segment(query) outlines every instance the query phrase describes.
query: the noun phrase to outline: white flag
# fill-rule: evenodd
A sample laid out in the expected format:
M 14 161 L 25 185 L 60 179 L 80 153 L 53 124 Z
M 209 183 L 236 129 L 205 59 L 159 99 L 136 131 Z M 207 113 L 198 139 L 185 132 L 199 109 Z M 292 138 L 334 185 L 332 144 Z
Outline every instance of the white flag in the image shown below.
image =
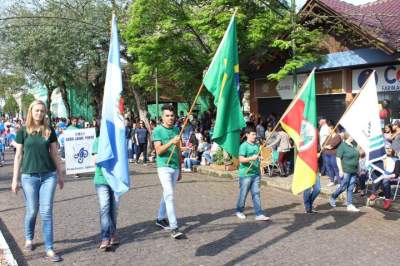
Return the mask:
M 365 152 L 369 163 L 375 162 L 386 157 L 384 140 L 379 115 L 379 110 L 377 92 L 375 78 L 375 71 L 373 71 L 368 78 L 358 96 L 339 122 Z

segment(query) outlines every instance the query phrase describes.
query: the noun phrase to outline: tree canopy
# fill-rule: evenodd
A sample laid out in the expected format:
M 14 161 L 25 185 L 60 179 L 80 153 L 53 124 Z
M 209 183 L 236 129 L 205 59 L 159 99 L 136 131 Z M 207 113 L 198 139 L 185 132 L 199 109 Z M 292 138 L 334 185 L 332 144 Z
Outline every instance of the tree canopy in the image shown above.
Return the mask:
M 316 59 L 321 33 L 317 30 L 309 31 L 297 23 L 293 32 L 291 22 L 289 8 L 279 1 L 236 1 L 232 0 L 202 1 L 136 0 L 130 7 L 128 23 L 123 30 L 123 36 L 128 48 L 128 52 L 134 57 L 132 82 L 147 91 L 154 89 L 153 79 L 156 66 L 161 77 L 160 83 L 164 91 L 173 92 L 191 98 L 202 78 L 203 72 L 209 64 L 222 38 L 233 12 L 237 7 L 239 53 L 241 72 L 241 78 L 245 80 L 252 72 L 261 65 L 279 59 L 285 62 L 281 67 L 278 73 L 273 73 L 270 78 L 279 79 L 307 63 Z M 291 56 L 291 39 L 295 39 L 296 56 Z
M 58 87 L 61 93 L 68 112 L 69 110 L 69 103 L 67 99 L 67 89 L 93 87 L 94 99 L 100 101 L 98 95 L 103 87 L 97 84 L 104 82 L 104 72 L 108 42 L 109 20 L 111 16 L 111 4 L 107 1 L 99 1 L 75 0 L 57 1 L 45 0 L 43 1 L 18 1 L 9 8 L 3 15 L 4 26 L 0 31 L 0 36 L 3 43 L 7 44 L 3 55 L 7 62 L 13 62 L 22 68 L 28 77 L 44 85 L 48 90 L 48 102 L 50 106 L 50 97 L 53 90 Z
M 284 64 L 275 66 L 280 71 L 268 77 L 279 79 L 308 62 L 315 60 L 321 35 L 318 30 L 308 30 L 298 24 L 292 29 L 289 8 L 281 0 L 262 1 L 216 0 L 137 0 L 133 1 L 83 0 L 67 0 L 63 1 L 49 0 L 18 0 L 1 15 L 0 38 L 2 43 L 0 61 L 0 66 L 5 72 L 0 74 L 0 94 L 4 88 L 3 83 L 10 87 L 20 86 L 21 81 L 27 78 L 45 85 L 48 91 L 48 105 L 50 105 L 51 94 L 55 88 L 59 88 L 68 112 L 69 104 L 67 94 L 68 90 L 90 90 L 92 103 L 99 114 L 102 98 L 109 41 L 110 21 L 113 9 L 118 15 L 122 38 L 121 53 L 125 63 L 123 73 L 126 102 L 135 104 L 144 120 L 146 105 L 145 100 L 154 89 L 154 72 L 157 67 L 161 93 L 168 96 L 172 95 L 181 100 L 190 101 L 201 81 L 203 73 L 209 64 L 220 42 L 234 11 L 237 7 L 239 51 L 242 84 L 246 82 L 247 77 L 262 65 L 283 60 Z M 291 40 L 295 40 L 296 56 L 291 55 Z M 17 74 L 16 69 L 22 69 Z

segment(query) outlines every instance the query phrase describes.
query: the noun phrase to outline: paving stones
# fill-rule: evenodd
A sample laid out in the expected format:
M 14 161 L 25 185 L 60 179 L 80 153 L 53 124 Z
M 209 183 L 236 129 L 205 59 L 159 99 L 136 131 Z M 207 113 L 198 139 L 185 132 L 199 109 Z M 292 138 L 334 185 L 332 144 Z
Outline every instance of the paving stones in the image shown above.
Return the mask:
M 316 205 L 319 213 L 314 215 L 305 215 L 301 197 L 274 188 L 262 187 L 261 192 L 262 205 L 266 215 L 271 216 L 271 221 L 265 222 L 255 221 L 250 194 L 247 200 L 246 219 L 240 220 L 234 215 L 238 189 L 237 181 L 229 179 L 192 173 L 184 174 L 176 189 L 176 211 L 181 230 L 187 235 L 187 239 L 175 240 L 171 238 L 168 231 L 161 230 L 154 224 L 161 194 L 161 190 L 154 166 L 131 165 L 133 188 L 122 198 L 118 222 L 118 233 L 122 244 L 111 252 L 101 252 L 97 248 L 100 241 L 98 203 L 91 177 L 83 177 L 79 179 L 67 178 L 64 190 L 56 192 L 54 211 L 55 247 L 65 259 L 60 265 L 335 265 L 349 265 L 376 264 L 384 259 L 385 265 L 398 265 L 398 258 L 392 254 L 393 247 L 400 247 L 400 215 L 362 207 L 360 213 L 347 213 L 345 207 L 331 208 L 323 198 L 317 199 Z M 43 259 L 44 249 L 41 233 L 40 216 L 36 227 L 35 250 L 30 254 L 22 254 L 24 205 L 22 194 L 12 195 L 9 190 L 11 179 L 11 164 L 1 169 L 0 176 L 0 206 L 1 228 L 9 245 L 20 265 L 44 265 L 51 264 Z

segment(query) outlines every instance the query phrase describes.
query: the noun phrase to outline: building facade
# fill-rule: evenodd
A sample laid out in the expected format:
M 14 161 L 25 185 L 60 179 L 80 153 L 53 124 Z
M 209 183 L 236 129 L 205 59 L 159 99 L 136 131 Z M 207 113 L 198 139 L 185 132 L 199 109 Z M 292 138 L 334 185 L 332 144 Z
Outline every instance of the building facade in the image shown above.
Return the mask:
M 303 23 L 313 20 L 318 19 L 319 23 L 314 25 L 322 28 L 325 35 L 323 42 L 328 53 L 323 56 L 322 63 L 307 65 L 297 71 L 297 83 L 299 87 L 314 67 L 316 67 L 317 109 L 319 115 L 337 121 L 369 75 L 374 69 L 377 83 L 379 101 L 390 100 L 389 108 L 392 112 L 392 118 L 400 118 L 400 20 L 397 16 L 400 12 L 400 0 L 379 0 L 368 4 L 357 6 L 349 4 L 339 0 L 309 0 L 300 11 L 299 15 Z M 288 106 L 294 94 L 293 89 L 293 76 L 289 76 L 277 82 L 265 79 L 268 73 L 256 73 L 251 80 L 250 96 L 251 100 L 250 106 L 251 111 L 265 116 L 272 112 L 280 116 Z

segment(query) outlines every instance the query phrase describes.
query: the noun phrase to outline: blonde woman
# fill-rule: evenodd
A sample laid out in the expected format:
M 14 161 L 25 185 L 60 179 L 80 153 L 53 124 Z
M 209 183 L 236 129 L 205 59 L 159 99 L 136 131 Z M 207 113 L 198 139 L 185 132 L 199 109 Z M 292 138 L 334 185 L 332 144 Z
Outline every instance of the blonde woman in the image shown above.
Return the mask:
M 29 107 L 26 120 L 26 126 L 21 128 L 18 132 L 16 138 L 16 153 L 14 161 L 14 169 L 12 183 L 12 192 L 17 193 L 19 189 L 18 177 L 22 171 L 21 180 L 22 188 L 25 198 L 26 211 L 24 224 L 25 234 L 25 245 L 24 250 L 28 252 L 33 250 L 32 241 L 34 237 L 35 225 L 37 213 L 39 211 L 42 223 L 42 232 L 44 239 L 47 259 L 53 262 L 57 262 L 63 259 L 53 251 L 53 201 L 57 183 L 62 190 L 64 183 L 64 178 L 57 151 L 57 138 L 54 129 L 50 128 L 47 120 L 45 116 L 47 111 L 44 102 L 36 100 Z

